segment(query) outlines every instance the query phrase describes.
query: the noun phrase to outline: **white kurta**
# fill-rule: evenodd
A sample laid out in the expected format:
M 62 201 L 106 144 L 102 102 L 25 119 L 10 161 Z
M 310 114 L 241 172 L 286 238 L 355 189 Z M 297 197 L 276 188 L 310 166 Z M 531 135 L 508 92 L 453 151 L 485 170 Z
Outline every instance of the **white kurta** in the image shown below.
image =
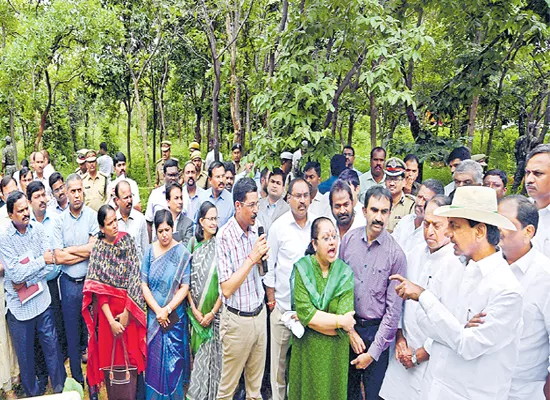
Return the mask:
M 422 383 L 421 398 L 428 400 L 462 400 L 467 399 L 486 400 L 507 399 L 514 370 L 518 360 L 519 342 L 521 337 L 523 304 L 520 285 L 499 251 L 477 262 L 470 260 L 466 266 L 461 281 L 443 281 L 443 287 L 435 281 L 433 287 L 420 295 L 417 316 L 419 326 L 433 341 L 427 370 Z M 482 325 L 470 329 L 464 326 L 473 316 L 482 311 L 487 314 Z
M 406 254 L 418 246 L 425 246 L 425 242 L 423 226 L 422 223 L 417 229 L 414 224 L 416 214 L 409 214 L 402 218 L 397 225 L 391 234 Z
M 535 248 L 548 257 L 550 257 L 550 205 L 545 208 L 539 210 L 539 221 L 536 234 L 533 240 L 533 244 Z
M 464 268 L 458 257 L 454 255 L 453 244 L 449 244 L 432 254 L 425 243 L 416 247 L 407 254 L 407 278 L 424 288 L 429 289 L 437 282 L 441 283 L 447 280 L 457 281 L 461 279 Z M 387 400 L 411 400 L 420 399 L 420 391 L 425 372 L 429 361 L 420 364 L 408 370 L 395 358 L 395 345 L 391 346 L 389 363 L 380 393 L 381 397 Z M 405 338 L 409 347 L 416 349 L 423 347 L 430 353 L 431 341 L 418 325 L 416 317 L 418 302 L 412 301 L 405 301 L 403 310 L 401 326 Z
M 523 308 L 523 316 L 524 328 L 520 343 L 519 359 L 515 369 L 510 392 L 509 400 L 545 400 L 543 388 L 550 370 L 549 366 L 550 302 L 550 259 L 534 248 L 510 266 L 512 271 L 522 286 L 524 295 Z

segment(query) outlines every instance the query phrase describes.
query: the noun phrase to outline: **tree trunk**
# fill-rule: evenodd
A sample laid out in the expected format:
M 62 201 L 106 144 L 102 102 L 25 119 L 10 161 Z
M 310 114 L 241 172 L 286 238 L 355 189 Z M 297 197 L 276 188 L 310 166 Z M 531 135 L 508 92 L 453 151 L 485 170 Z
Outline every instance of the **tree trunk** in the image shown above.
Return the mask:
M 240 10 L 237 2 L 232 11 L 228 4 L 229 9 L 226 16 L 226 30 L 229 44 L 230 62 L 230 110 L 234 132 L 233 143 L 242 143 L 242 129 L 240 103 L 240 84 L 236 69 L 237 55 L 237 45 L 236 41 L 237 29 L 240 23 Z
M 479 95 L 475 95 L 474 97 L 468 113 L 468 120 L 467 131 L 468 141 L 467 146 L 470 151 L 472 151 L 473 142 L 475 133 L 475 126 L 477 111 L 479 103 Z
M 159 101 L 160 127 L 160 132 L 159 141 L 165 140 L 166 136 L 166 125 L 165 120 L 164 99 L 164 95 L 167 78 L 168 72 L 168 57 L 165 57 L 164 67 L 164 71 L 162 79 L 160 88 Z
M 154 71 L 152 62 L 150 66 L 151 70 L 151 94 L 153 114 L 152 139 L 152 145 L 153 165 L 157 164 L 156 163 L 156 153 L 157 149 L 156 144 L 156 138 L 158 119 L 158 114 L 157 95 L 155 86 Z
M 11 102 L 9 110 L 9 115 L 10 135 L 11 139 L 14 146 L 15 158 L 15 164 L 17 168 L 18 164 L 18 160 L 17 147 L 15 139 L 15 120 L 14 122 L 15 116 L 15 100 L 13 96 L 12 95 L 10 103 Z
M 139 120 L 139 124 L 143 147 L 144 152 L 146 175 L 147 173 L 147 181 L 148 187 L 152 187 L 152 183 L 150 167 L 150 163 L 148 149 L 147 130 L 146 121 L 146 117 L 143 112 L 140 97 L 138 83 L 139 85 L 138 79 L 134 75 L 132 70 L 132 78 L 134 85 L 134 97 L 137 108 Z
M 547 99 L 547 101 L 544 115 L 543 126 L 541 130 L 540 137 L 539 139 L 540 143 L 544 143 L 545 139 L 545 137 L 550 127 L 550 94 L 548 94 Z
M 347 145 L 351 146 L 352 145 L 353 137 L 353 132 L 355 121 L 354 114 L 351 110 L 349 117 L 348 126 L 348 130 Z
M 376 100 L 373 91 L 369 95 L 369 105 L 370 127 L 370 134 L 371 150 L 376 147 L 377 143 L 377 123 L 378 113 L 376 104 Z
M 46 69 L 44 70 L 45 76 L 45 81 L 47 86 L 48 92 L 48 97 L 47 104 L 45 108 L 41 113 L 40 120 L 37 136 L 35 140 L 34 147 L 35 152 L 39 151 L 39 149 L 43 134 L 45 129 L 46 120 L 50 111 L 52 103 L 52 88 L 49 76 L 48 70 Z
M 129 97 L 127 97 L 123 102 L 127 113 L 126 128 L 126 141 L 128 164 L 131 165 L 131 126 L 132 112 L 132 108 Z

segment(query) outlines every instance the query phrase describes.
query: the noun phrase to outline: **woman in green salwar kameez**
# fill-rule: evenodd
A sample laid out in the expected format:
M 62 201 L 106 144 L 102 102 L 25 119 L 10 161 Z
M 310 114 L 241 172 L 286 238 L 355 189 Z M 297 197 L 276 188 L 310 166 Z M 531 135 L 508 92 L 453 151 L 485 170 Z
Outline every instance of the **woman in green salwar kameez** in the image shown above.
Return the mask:
M 306 399 L 346 400 L 347 396 L 348 366 L 349 360 L 349 338 L 347 333 L 354 327 L 354 281 L 352 269 L 337 257 L 338 235 L 333 223 L 327 218 L 321 217 L 313 222 L 311 232 L 312 240 L 304 257 L 294 264 L 291 281 L 293 307 L 301 324 L 305 326 L 305 332 L 302 338 L 292 337 L 289 376 L 289 400 Z

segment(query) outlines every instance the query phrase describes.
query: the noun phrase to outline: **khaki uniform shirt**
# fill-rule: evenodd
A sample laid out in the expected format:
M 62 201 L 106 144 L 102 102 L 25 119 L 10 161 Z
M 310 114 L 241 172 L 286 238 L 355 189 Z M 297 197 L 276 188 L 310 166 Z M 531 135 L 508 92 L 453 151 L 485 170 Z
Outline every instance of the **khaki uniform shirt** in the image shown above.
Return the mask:
M 208 175 L 206 171 L 202 170 L 198 177 L 197 178 L 196 183 L 197 187 L 199 187 L 203 189 L 207 189 L 208 187 Z
M 165 161 L 162 157 L 156 162 L 155 181 L 155 185 L 156 187 L 160 186 L 164 184 L 164 167 Z M 169 158 L 172 159 L 176 161 L 178 161 L 176 158 L 172 157 Z
M 107 192 L 108 178 L 100 172 L 97 172 L 95 179 L 91 178 L 88 172 L 82 179 L 85 198 L 85 205 L 91 208 L 97 212 L 102 205 L 106 204 L 107 200 Z
M 403 193 L 401 198 L 397 205 L 392 206 L 392 208 L 388 225 L 387 230 L 391 233 L 403 217 L 410 214 L 414 212 L 415 200 L 414 196 L 407 194 Z

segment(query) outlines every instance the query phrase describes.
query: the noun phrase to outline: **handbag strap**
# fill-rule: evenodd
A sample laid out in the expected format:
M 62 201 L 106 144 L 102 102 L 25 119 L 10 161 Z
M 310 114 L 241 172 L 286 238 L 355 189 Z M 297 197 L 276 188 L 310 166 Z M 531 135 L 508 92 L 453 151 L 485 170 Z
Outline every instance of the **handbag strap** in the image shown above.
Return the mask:
M 127 370 L 129 369 L 129 358 L 124 339 L 121 336 L 120 338 L 122 342 L 125 362 L 126 371 Z M 115 352 L 117 340 L 119 339 L 119 336 L 114 336 L 112 351 L 111 364 L 111 370 L 114 366 L 115 362 Z

